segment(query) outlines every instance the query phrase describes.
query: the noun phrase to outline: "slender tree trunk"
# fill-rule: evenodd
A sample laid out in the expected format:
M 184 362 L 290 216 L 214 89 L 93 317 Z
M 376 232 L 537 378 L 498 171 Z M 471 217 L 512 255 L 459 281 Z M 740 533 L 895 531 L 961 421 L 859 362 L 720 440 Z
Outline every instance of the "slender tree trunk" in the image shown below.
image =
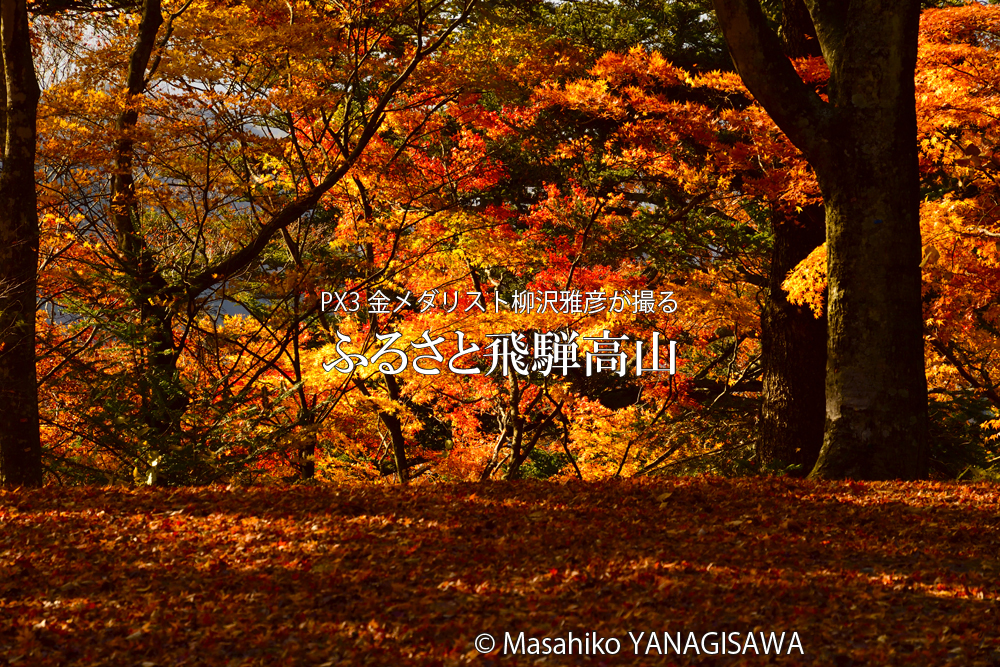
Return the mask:
M 159 471 L 163 469 L 167 452 L 181 448 L 181 418 L 190 401 L 180 384 L 176 365 L 179 354 L 173 332 L 173 312 L 164 304 L 167 282 L 162 275 L 142 229 L 141 210 L 135 189 L 134 170 L 135 147 L 133 137 L 139 118 L 136 103 L 146 90 L 146 83 L 159 31 L 164 22 L 160 0 L 145 0 L 134 46 L 130 56 L 125 93 L 127 104 L 116 120 L 117 137 L 114 147 L 115 170 L 111 180 L 111 214 L 116 230 L 116 241 L 123 269 L 130 279 L 130 296 L 135 306 L 143 345 L 143 360 L 138 381 L 142 404 L 143 439 L 152 444 L 145 454 Z M 156 473 L 148 479 L 156 483 Z
M 507 470 L 504 478 L 509 481 L 521 478 L 521 467 L 530 452 L 524 446 L 524 419 L 518 416 L 514 421 L 510 442 L 511 450 L 511 455 Z
M 301 303 L 299 296 L 295 295 L 293 299 L 293 320 L 290 326 L 292 333 L 292 366 L 296 383 L 298 387 L 297 394 L 300 405 L 298 419 L 304 431 L 298 453 L 300 479 L 305 480 L 314 479 L 316 470 L 315 461 L 318 437 L 315 427 L 317 416 L 315 410 L 315 404 L 311 405 L 305 391 L 302 375 L 302 365 L 300 344 L 302 315 L 300 311 Z M 297 245 L 286 230 L 281 231 L 293 260 L 298 268 L 303 266 Z
M 508 480 L 519 479 L 521 472 L 521 466 L 527 455 L 523 450 L 525 420 L 520 410 L 520 404 L 523 394 L 523 390 L 516 375 L 513 371 L 508 378 L 510 390 L 508 401 L 508 422 L 510 426 L 510 436 L 509 440 L 511 451 L 510 459 L 504 478 Z
M 5 85 L 3 166 L 0 175 L 0 484 L 13 487 L 42 485 L 42 474 L 35 357 L 36 282 L 39 236 L 34 172 L 37 110 L 39 90 L 33 66 L 25 0 L 1 0 L 0 5 L 0 27 Z
M 409 480 L 405 438 L 400 421 L 396 415 L 385 411 L 379 411 L 378 417 L 389 433 L 394 465 L 401 484 L 407 484 Z M 398 400 L 400 395 L 399 386 L 392 375 L 385 374 L 384 377 L 389 395 L 394 401 Z M 370 397 L 371 393 L 367 388 L 362 380 L 355 378 L 354 383 L 361 394 L 366 397 Z
M 505 479 L 510 480 L 520 479 L 522 466 L 534 450 L 544 430 L 553 423 L 556 416 L 561 413 L 562 400 L 554 408 L 552 412 L 530 429 L 530 438 L 526 444 L 524 440 L 529 431 L 524 416 L 518 416 L 514 428 L 511 446 L 512 450 L 511 460 Z
M 394 414 L 381 412 L 379 416 L 389 432 L 392 445 L 393 457 L 400 484 L 408 484 L 409 478 L 408 463 L 406 453 L 406 444 L 400 421 Z M 384 377 L 390 398 L 394 401 L 398 401 L 400 396 L 399 386 L 394 376 L 386 374 Z
M 826 318 L 817 319 L 810 310 L 790 303 L 781 285 L 786 275 L 824 240 L 824 224 L 821 206 L 808 207 L 796 220 L 788 220 L 776 225 L 768 291 L 761 318 L 761 356 L 763 368 L 763 395 L 757 452 L 760 462 L 799 466 L 802 475 L 808 474 L 816 463 L 823 441 L 825 417 L 825 374 L 827 347 Z

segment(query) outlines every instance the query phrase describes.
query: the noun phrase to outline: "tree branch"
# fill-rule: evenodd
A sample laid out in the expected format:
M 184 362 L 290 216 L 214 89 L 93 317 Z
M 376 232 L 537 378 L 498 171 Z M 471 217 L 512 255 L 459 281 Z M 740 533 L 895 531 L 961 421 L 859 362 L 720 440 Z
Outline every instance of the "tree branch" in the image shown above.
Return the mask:
M 828 140 L 833 111 L 800 77 L 784 53 L 780 40 L 768 26 L 758 0 L 713 0 L 719 22 L 729 46 L 734 63 L 746 86 L 780 128 L 813 166 L 830 164 L 832 148 Z
M 380 96 L 376 105 L 365 121 L 361 134 L 350 153 L 345 155 L 342 163 L 335 169 L 329 172 L 321 182 L 306 193 L 283 207 L 264 224 L 251 242 L 222 261 L 207 267 L 184 285 L 174 285 L 169 290 L 170 295 L 189 299 L 245 270 L 261 253 L 275 235 L 317 205 L 322 196 L 340 182 L 357 161 L 382 124 L 388 106 L 422 61 L 439 49 L 456 29 L 465 21 L 477 0 L 468 0 L 463 8 L 463 12 L 429 44 L 424 44 L 424 35 L 418 35 L 418 47 L 405 68 Z

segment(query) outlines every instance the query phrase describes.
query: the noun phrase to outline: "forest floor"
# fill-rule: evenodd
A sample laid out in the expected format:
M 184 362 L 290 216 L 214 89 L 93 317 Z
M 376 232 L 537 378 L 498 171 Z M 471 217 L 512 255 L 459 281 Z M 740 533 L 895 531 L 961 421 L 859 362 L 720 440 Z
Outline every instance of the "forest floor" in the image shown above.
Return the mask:
M 654 482 L 441 484 L 404 488 L 385 486 L 141 489 L 47 487 L 39 490 L 0 492 L 0 665 L 216 666 L 231 665 L 700 665 L 1000 665 L 1000 488 L 985 484 L 817 483 L 780 478 L 727 479 L 694 477 Z

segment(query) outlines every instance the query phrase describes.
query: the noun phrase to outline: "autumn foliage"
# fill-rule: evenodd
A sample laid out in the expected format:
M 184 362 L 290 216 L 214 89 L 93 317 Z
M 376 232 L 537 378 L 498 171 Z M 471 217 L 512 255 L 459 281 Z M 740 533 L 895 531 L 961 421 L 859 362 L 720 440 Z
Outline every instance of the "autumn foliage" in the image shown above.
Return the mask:
M 813 170 L 731 70 L 705 1 L 579 3 L 374 0 L 147 0 L 140 6 L 39 0 L 28 3 L 40 94 L 35 171 L 40 232 L 35 342 L 45 486 L 0 490 L 0 665 L 323 665 L 591 664 L 988 665 L 999 663 L 997 478 L 1000 455 L 1000 65 L 1000 8 L 976 4 L 923 11 L 916 79 L 920 160 L 924 338 L 932 428 L 931 479 L 910 484 L 806 481 L 801 463 L 761 454 L 773 302 L 784 301 L 788 339 L 825 320 L 827 248 L 814 241 L 777 271 L 781 235 L 823 222 L 823 202 Z M 534 655 L 530 647 L 571 634 L 617 639 L 616 653 Z M 803 81 L 826 100 L 829 70 L 818 56 L 792 62 Z M 525 642 L 519 655 L 505 653 L 505 632 Z M 497 647 L 476 650 L 481 633 L 491 633 Z M 821 364 L 792 370 L 823 379 Z M 764 647 L 785 632 L 780 656 Z
M 669 482 L 447 484 L 412 488 L 355 486 L 238 490 L 215 487 L 169 490 L 49 487 L 37 491 L 0 494 L 0 654 L 9 664 L 374 665 L 534 664 L 539 655 L 503 655 L 503 632 L 538 638 L 595 633 L 621 641 L 620 654 L 588 657 L 607 665 L 707 664 L 723 658 L 690 648 L 682 656 L 650 649 L 649 632 L 667 652 L 662 634 L 740 633 L 741 651 L 748 633 L 787 633 L 780 657 L 765 657 L 763 645 L 724 658 L 728 664 L 865 664 L 898 665 L 988 664 L 998 656 L 996 488 L 981 484 L 815 483 L 773 478 L 734 480 L 700 477 Z M 486 631 L 500 640 L 497 650 L 480 656 L 473 640 Z M 548 664 L 580 664 L 586 657 L 549 655 Z M 800 637 L 802 651 L 786 648 L 793 631 Z M 628 634 L 646 633 L 637 653 Z
M 822 204 L 812 170 L 731 72 L 685 69 L 645 46 L 601 53 L 541 19 L 526 20 L 512 8 L 476 12 L 441 2 L 423 16 L 409 3 L 278 3 L 266 1 L 227 6 L 211 2 L 167 3 L 145 52 L 143 19 L 127 12 L 38 17 L 35 28 L 46 78 L 40 110 L 38 176 L 42 232 L 37 350 L 45 463 L 51 479 L 66 482 L 141 484 L 415 479 L 449 481 L 528 477 L 600 479 L 708 469 L 728 473 L 757 469 L 752 445 L 760 402 L 761 308 L 775 228 Z M 974 5 L 924 13 L 918 70 L 928 375 L 943 424 L 965 425 L 937 454 L 937 475 L 952 476 L 991 465 L 998 404 L 996 161 L 996 9 Z M 591 374 L 570 364 L 561 371 L 488 372 L 490 335 L 569 337 L 575 331 L 582 346 L 601 336 L 626 337 L 619 371 Z M 343 357 L 372 359 L 389 338 L 442 366 L 468 344 L 480 347 L 461 362 L 469 373 L 425 373 L 412 363 L 387 379 L 378 362 L 327 367 Z M 821 247 L 785 281 L 792 298 L 822 314 L 825 265 Z M 675 372 L 638 373 L 656 340 L 675 342 Z M 605 295 L 604 309 L 539 308 L 548 295 Z M 795 61 L 801 77 L 823 96 L 828 73 L 820 58 Z M 359 308 L 336 308 L 331 297 L 351 294 Z

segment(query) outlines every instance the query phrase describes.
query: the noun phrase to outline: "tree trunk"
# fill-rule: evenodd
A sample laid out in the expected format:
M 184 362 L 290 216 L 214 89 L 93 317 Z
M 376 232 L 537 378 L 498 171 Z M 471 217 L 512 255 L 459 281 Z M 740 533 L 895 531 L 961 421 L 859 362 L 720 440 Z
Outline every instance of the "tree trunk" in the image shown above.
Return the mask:
M 840 141 L 854 168 L 826 174 L 821 181 L 827 205 L 829 349 L 827 372 L 827 419 L 823 450 L 811 477 L 820 478 L 916 479 L 927 475 L 927 393 L 924 369 L 920 273 L 919 198 L 913 118 L 896 118 L 861 108 L 852 123 L 845 123 Z M 912 75 L 908 83 L 912 94 Z
M 11 487 L 42 485 L 42 476 L 35 357 L 36 280 L 39 238 L 34 171 L 37 109 L 39 90 L 33 66 L 25 0 L 1 0 L 0 5 L 0 25 L 5 91 L 3 165 L 0 174 L 0 484 Z
M 786 275 L 825 239 L 821 206 L 808 207 L 796 220 L 787 220 L 776 224 L 768 292 L 761 318 L 761 356 L 763 368 L 763 396 L 757 455 L 762 463 L 798 466 L 802 475 L 808 474 L 816 463 L 823 443 L 825 415 L 825 373 L 827 349 L 826 318 L 817 319 L 809 309 L 790 304 L 781 285 Z
M 409 475 L 404 436 L 401 423 L 394 413 L 380 412 L 379 416 L 390 434 L 394 462 L 400 484 L 405 485 L 409 483 Z M 390 398 L 394 401 L 398 401 L 400 397 L 399 386 L 393 375 L 386 374 L 384 377 Z
M 525 419 L 520 410 L 523 389 L 518 381 L 517 374 L 512 372 L 508 378 L 510 390 L 507 405 L 507 417 L 510 435 L 509 442 L 511 453 L 504 479 L 509 480 L 519 479 L 521 474 L 521 466 L 527 455 L 523 450 Z
M 781 37 L 786 55 L 790 58 L 798 58 L 821 55 L 815 28 L 812 23 L 808 10 L 803 0 L 782 0 L 781 27 Z
M 924 368 L 920 290 L 919 199 L 914 82 L 920 7 L 916 0 L 861 0 L 849 4 L 836 0 L 805 0 L 825 59 L 831 71 L 828 102 L 803 82 L 782 51 L 782 44 L 767 25 L 757 0 L 715 0 L 716 11 L 738 70 L 748 88 L 815 169 L 825 202 L 828 258 L 828 343 L 824 445 L 811 476 L 821 478 L 914 479 L 927 472 L 927 395 Z
M 524 448 L 524 419 L 518 415 L 513 421 L 513 429 L 510 440 L 511 452 L 510 461 L 504 479 L 508 481 L 520 479 L 521 475 L 521 467 L 530 452 L 528 449 Z
M 116 242 L 122 270 L 131 278 L 129 292 L 138 316 L 138 328 L 142 338 L 143 358 L 138 378 L 139 392 L 142 399 L 142 440 L 150 442 L 149 451 L 140 452 L 154 467 L 147 481 L 156 484 L 159 470 L 170 469 L 170 461 L 165 460 L 169 452 L 182 449 L 181 419 L 189 404 L 189 399 L 180 382 L 177 364 L 179 353 L 174 338 L 174 314 L 163 304 L 168 283 L 162 275 L 142 229 L 140 208 L 135 188 L 133 134 L 140 118 L 133 101 L 143 94 L 157 36 L 164 22 L 160 0 L 144 0 L 136 41 L 130 56 L 125 95 L 129 103 L 116 120 L 117 137 L 114 148 L 115 170 L 111 180 L 111 216 L 116 229 Z
M 309 433 L 307 442 L 299 448 L 298 454 L 299 464 L 299 479 L 304 481 L 313 479 L 315 475 L 316 437 L 315 433 Z
M 406 453 L 406 443 L 401 422 L 395 414 L 379 410 L 378 417 L 389 433 L 394 465 L 400 483 L 404 485 L 409 482 L 408 463 Z M 399 386 L 393 375 L 385 374 L 384 377 L 390 398 L 395 401 L 399 401 L 400 391 Z M 370 397 L 371 393 L 365 385 L 364 381 L 354 377 L 354 384 L 363 396 Z M 384 470 L 380 457 L 379 464 L 380 470 Z
M 774 245 L 769 273 L 769 285 L 761 315 L 761 356 L 763 371 L 763 395 L 756 453 L 760 463 L 782 466 L 794 465 L 803 476 L 813 469 L 822 446 L 825 414 L 826 318 L 817 320 L 808 309 L 790 304 L 781 285 L 788 273 L 826 238 L 822 205 L 807 206 L 795 219 L 778 219 L 773 226 Z M 785 55 L 794 58 L 820 55 L 816 31 L 803 0 L 783 0 L 780 31 Z
M 828 256 L 828 310 L 827 421 L 823 448 L 812 476 L 818 478 L 916 479 L 926 476 L 928 461 L 927 432 L 927 396 L 922 328 L 919 210 L 919 184 L 914 83 L 919 17 L 919 2 L 869 2 L 849 25 L 843 41 L 827 38 L 835 29 L 819 34 L 832 72 L 831 99 L 837 112 L 829 133 L 836 146 L 836 158 L 816 169 L 826 205 Z

